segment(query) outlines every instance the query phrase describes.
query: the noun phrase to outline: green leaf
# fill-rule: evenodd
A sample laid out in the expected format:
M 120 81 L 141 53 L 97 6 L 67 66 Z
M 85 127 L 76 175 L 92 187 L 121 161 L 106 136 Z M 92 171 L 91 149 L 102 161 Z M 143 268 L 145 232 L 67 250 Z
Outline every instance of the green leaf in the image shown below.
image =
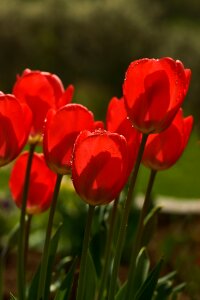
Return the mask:
M 117 293 L 115 297 L 115 300 L 124 300 L 124 296 L 126 291 L 127 281 L 120 287 L 120 288 Z
M 182 283 L 173 288 L 172 295 L 171 299 L 174 300 L 176 300 L 178 296 L 179 291 L 180 292 L 185 288 L 186 284 L 187 283 Z
M 133 278 L 134 278 L 132 284 L 132 295 L 135 295 L 136 293 L 139 289 L 146 279 L 148 274 L 150 264 L 147 252 L 145 247 L 143 247 L 140 251 L 137 257 L 136 264 L 136 266 Z M 126 288 L 127 282 L 125 282 L 119 290 L 116 296 L 115 295 L 115 300 L 123 300 L 125 295 Z
M 160 278 L 159 278 L 158 282 L 158 286 L 163 284 L 170 280 L 174 279 L 174 278 L 177 273 L 177 271 L 172 271 L 174 272 L 171 272 Z
M 156 227 L 157 217 L 159 212 L 161 208 L 162 207 L 154 207 L 149 213 L 146 217 L 144 222 L 144 226 L 142 240 L 142 246 L 146 246 L 149 242 L 151 239 Z
M 90 251 L 88 251 L 86 266 L 86 276 L 85 283 L 86 283 L 84 299 L 82 300 L 93 300 L 95 299 L 95 295 L 97 284 L 97 276 L 95 266 L 92 257 L 90 253 Z
M 137 257 L 136 264 L 136 266 L 134 275 L 133 279 L 134 278 L 132 291 L 134 296 L 146 279 L 149 271 L 150 264 L 147 252 L 145 247 L 143 247 L 140 251 Z
M 69 299 L 72 288 L 73 283 L 74 275 L 76 269 L 77 263 L 77 258 L 75 258 L 66 276 L 62 282 L 62 283 L 58 291 L 57 292 L 54 300 L 67 300 Z
M 60 225 L 51 240 L 50 245 L 49 256 L 47 272 L 47 277 L 45 289 L 45 299 L 49 299 L 49 288 L 51 281 L 52 268 L 54 260 L 56 253 L 57 248 L 61 230 L 62 226 L 63 225 Z M 40 273 L 41 264 L 40 264 L 32 280 L 29 288 L 28 299 L 29 300 L 33 300 L 37 299 L 37 295 L 39 283 Z
M 169 281 L 164 282 L 163 284 L 158 286 L 156 289 L 155 297 L 154 300 L 167 300 L 169 296 L 172 292 L 173 288 L 173 282 L 169 280 Z
M 40 266 L 41 268 L 40 264 L 39 267 L 38 267 L 36 272 L 31 282 L 29 289 L 28 296 L 28 300 L 33 300 L 37 299 L 37 295 L 39 282 L 40 272 Z
M 135 300 L 151 300 L 155 289 L 156 287 L 159 275 L 163 261 L 163 259 L 161 259 L 148 276 L 147 278 L 140 288 L 136 295 Z
M 176 298 L 175 296 L 179 291 L 184 288 L 185 284 L 185 283 L 178 285 L 180 286 L 174 287 L 173 286 L 173 280 L 177 272 L 175 271 L 174 271 L 170 273 L 160 278 L 159 278 L 157 286 L 155 295 L 154 300 L 166 300 L 168 299 L 170 295 L 175 297 L 174 298 L 174 299 Z M 176 289 L 177 287 L 177 291 Z M 179 289 L 180 287 L 180 290 Z

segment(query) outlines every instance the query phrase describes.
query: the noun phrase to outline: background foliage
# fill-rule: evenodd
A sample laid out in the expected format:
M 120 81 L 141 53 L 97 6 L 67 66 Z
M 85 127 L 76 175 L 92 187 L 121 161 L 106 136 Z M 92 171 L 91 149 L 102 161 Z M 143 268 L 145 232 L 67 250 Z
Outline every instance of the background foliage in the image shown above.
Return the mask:
M 65 84 L 74 83 L 76 88 L 76 100 L 85 104 L 95 111 L 97 118 L 104 117 L 107 103 L 112 95 L 121 96 L 121 87 L 126 69 L 131 60 L 145 57 L 154 57 L 171 56 L 184 62 L 185 66 L 191 68 L 193 72 L 190 90 L 185 105 L 189 112 L 194 112 L 197 126 L 200 118 L 199 99 L 200 87 L 199 83 L 200 67 L 200 13 L 198 0 L 169 1 L 153 0 L 117 0 L 113 1 L 87 0 L 66 1 L 62 0 L 9 0 L 0 0 L 1 7 L 0 14 L 0 39 L 1 43 L 0 54 L 0 90 L 11 92 L 16 75 L 26 68 L 46 70 L 57 74 L 61 77 Z

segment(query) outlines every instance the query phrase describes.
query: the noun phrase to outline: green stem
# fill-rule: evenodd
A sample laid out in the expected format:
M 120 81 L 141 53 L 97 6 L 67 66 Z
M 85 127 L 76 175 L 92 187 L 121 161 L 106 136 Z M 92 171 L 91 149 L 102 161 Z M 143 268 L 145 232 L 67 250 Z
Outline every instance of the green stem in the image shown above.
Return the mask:
M 25 235 L 24 248 L 24 263 L 25 269 L 26 269 L 28 257 L 29 241 L 30 230 L 32 218 L 32 215 L 28 214 L 27 216 L 26 223 Z
M 91 228 L 93 216 L 94 214 L 95 206 L 89 205 L 89 207 L 86 224 L 85 232 L 84 236 L 82 252 L 80 266 L 80 271 L 79 276 L 77 293 L 76 300 L 83 300 L 84 298 L 85 285 L 86 275 L 86 270 L 87 256 L 89 245 Z
M 135 165 L 130 182 L 129 188 L 124 208 L 121 224 L 119 231 L 119 236 L 117 241 L 115 257 L 114 258 L 112 274 L 110 284 L 109 292 L 108 296 L 108 300 L 113 300 L 115 296 L 116 287 L 118 272 L 123 247 L 124 243 L 127 224 L 130 211 L 133 193 L 134 190 L 137 177 L 145 146 L 148 135 L 147 134 L 143 134 L 142 139 L 137 158 Z
M 131 261 L 127 284 L 125 298 L 123 298 L 127 300 L 131 300 L 133 299 L 132 290 L 134 278 L 134 273 L 136 261 L 137 256 L 141 247 L 142 242 L 142 238 L 144 227 L 144 221 L 150 206 L 151 198 L 151 193 L 157 171 L 155 170 L 151 170 L 150 176 L 148 184 L 144 202 L 143 205 L 140 215 L 138 226 L 136 232 L 135 240 L 134 243 L 134 247 L 132 253 Z
M 106 243 L 105 254 L 105 258 L 103 266 L 103 273 L 102 271 L 100 286 L 99 291 L 98 300 L 102 300 L 104 296 L 104 291 L 107 284 L 107 280 L 110 266 L 112 252 L 113 234 L 115 226 L 116 217 L 117 213 L 117 209 L 119 200 L 119 197 L 117 197 L 114 202 L 110 218 L 110 221 L 109 230 Z
M 54 190 L 54 195 L 53 193 L 52 201 L 50 209 L 48 221 L 44 246 L 41 263 L 40 277 L 39 282 L 38 295 L 37 300 L 41 299 L 45 300 L 47 299 L 44 299 L 45 291 L 45 287 L 47 272 L 48 263 L 49 255 L 49 249 L 51 237 L 51 234 L 53 225 L 53 221 L 56 208 L 57 201 L 61 183 L 63 175 L 59 174 L 57 174 L 57 178 Z
M 28 193 L 30 177 L 32 161 L 33 157 L 34 151 L 36 144 L 30 144 L 29 154 L 26 169 L 24 181 L 24 188 L 22 198 L 21 212 L 20 219 L 19 239 L 18 244 L 18 264 L 17 268 L 18 272 L 18 297 L 20 300 L 24 300 L 25 298 L 25 251 L 24 253 L 25 249 L 24 250 L 25 244 L 25 226 L 26 206 Z

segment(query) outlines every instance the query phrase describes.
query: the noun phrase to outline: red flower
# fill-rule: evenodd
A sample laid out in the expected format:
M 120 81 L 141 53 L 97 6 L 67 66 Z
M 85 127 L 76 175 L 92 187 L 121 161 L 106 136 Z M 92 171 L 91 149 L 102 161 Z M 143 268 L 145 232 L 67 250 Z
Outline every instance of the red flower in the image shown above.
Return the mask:
M 51 204 L 52 197 L 53 195 L 54 187 L 56 180 L 56 174 L 51 171 L 47 166 L 45 162 L 43 154 L 34 153 L 32 165 L 31 169 L 30 180 L 27 202 L 27 206 L 26 211 L 30 214 L 35 214 L 40 213 L 48 209 Z M 21 207 L 23 188 L 24 184 L 24 180 L 27 162 L 28 156 L 28 152 L 24 152 L 16 161 L 11 173 L 9 184 L 11 192 L 13 199 L 18 207 Z
M 116 133 L 111 133 L 107 131 L 99 130 L 94 132 L 84 131 L 79 135 L 75 143 L 73 154 L 72 167 L 72 178 L 75 189 L 82 199 L 86 202 L 92 205 L 99 205 L 108 203 L 117 197 L 126 182 L 128 173 L 128 159 L 127 144 L 125 139 L 123 136 Z
M 26 103 L 32 111 L 33 115 L 33 121 L 32 125 L 31 134 L 34 136 L 42 133 L 43 123 L 46 116 L 47 112 L 50 108 L 56 109 L 70 102 L 71 102 L 74 88 L 71 84 L 65 91 L 61 80 L 56 75 L 46 72 L 37 71 L 33 71 L 26 69 L 21 76 L 18 77 L 13 89 L 13 93 L 18 99 L 22 103 Z
M 71 168 L 71 157 L 72 151 L 76 138 L 80 132 L 85 129 L 93 130 L 94 126 L 94 121 L 93 114 L 85 107 L 79 104 L 69 104 L 65 106 L 56 111 L 52 109 L 48 112 L 44 127 L 43 146 L 45 158 L 49 166 L 54 172 L 62 174 L 66 174 L 70 172 Z
M 26 105 L 20 105 L 16 98 L 12 95 L 6 95 L 0 92 L 0 125 L 1 123 L 0 130 L 0 166 L 6 165 L 18 156 L 27 141 L 30 129 L 32 117 L 31 113 L 29 109 Z
M 158 133 L 165 129 L 169 126 L 181 105 L 187 92 L 189 84 L 191 72 L 189 69 L 184 69 L 183 65 L 180 61 L 176 61 L 170 58 L 152 59 L 145 59 L 137 60 L 131 63 L 127 71 L 123 88 L 125 103 L 128 115 L 135 127 L 144 133 Z
M 193 117 L 191 116 L 184 118 L 183 117 L 182 109 L 179 110 L 173 121 L 169 127 L 164 131 L 158 134 L 153 134 L 149 135 L 147 141 L 145 149 L 143 156 L 143 164 L 148 167 L 155 170 L 163 170 L 168 168 L 172 166 L 179 158 L 182 154 L 188 142 L 191 133 L 193 122 Z
M 133 168 L 135 162 L 137 157 L 138 152 L 141 139 L 141 133 L 133 127 L 129 119 L 128 119 L 124 104 L 124 100 L 122 97 L 119 101 L 119 99 L 115 97 L 113 97 L 110 102 L 108 106 L 106 120 L 107 131 L 114 132 L 121 134 L 125 137 L 127 141 L 129 160 L 129 174 Z

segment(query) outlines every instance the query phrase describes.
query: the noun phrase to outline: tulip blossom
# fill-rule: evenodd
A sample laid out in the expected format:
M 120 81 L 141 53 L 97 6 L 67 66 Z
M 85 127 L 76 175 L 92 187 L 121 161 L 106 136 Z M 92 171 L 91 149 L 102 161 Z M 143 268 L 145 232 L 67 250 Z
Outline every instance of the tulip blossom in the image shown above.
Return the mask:
M 72 180 L 76 191 L 84 201 L 92 205 L 99 205 L 108 203 L 117 197 L 127 180 L 128 170 L 128 152 L 126 139 L 121 135 L 102 130 L 98 130 L 94 132 L 85 131 L 81 132 L 76 141 L 73 152 L 72 167 Z
M 31 214 L 35 214 L 40 213 L 44 211 L 50 207 L 55 184 L 56 180 L 56 174 L 51 171 L 46 164 L 44 158 L 43 154 L 34 153 L 33 160 L 31 168 L 29 188 L 27 200 L 27 205 L 26 209 L 27 213 Z M 27 164 L 28 156 L 28 152 L 24 152 L 16 161 L 12 170 L 10 178 L 9 183 L 10 188 L 13 199 L 18 207 L 21 207 L 22 198 L 26 168 Z
M 143 164 L 148 167 L 154 170 L 163 170 L 168 168 L 172 166 L 179 159 L 183 152 L 188 142 L 191 133 L 193 122 L 193 117 L 191 116 L 184 118 L 183 117 L 182 109 L 179 110 L 170 126 L 164 131 L 158 134 L 153 134 L 149 135 L 147 141 L 145 149 L 143 156 Z
M 127 116 L 127 112 L 126 112 L 124 104 L 124 100 L 123 98 L 119 99 L 115 97 L 113 97 L 110 102 L 108 106 L 107 112 L 106 121 L 107 130 L 111 132 L 117 132 L 115 133 L 121 134 L 125 137 L 127 141 L 129 160 L 129 165 L 130 173 L 132 169 L 136 160 L 139 148 L 141 137 L 141 133 L 133 127 L 133 126 Z
M 131 63 L 127 70 L 123 87 L 123 91 L 127 113 L 134 126 L 143 133 L 156 133 L 160 132 L 168 127 L 172 121 L 181 105 L 186 95 L 189 86 L 191 71 L 188 69 L 184 69 L 183 65 L 180 61 L 169 58 L 153 59 L 144 59 L 137 60 Z
M 78 135 L 81 131 L 85 129 L 89 130 L 93 130 L 95 125 L 93 115 L 87 108 L 79 104 L 69 104 L 65 106 L 56 111 L 51 109 L 48 113 L 44 126 L 43 147 L 45 158 L 49 167 L 55 172 L 61 174 L 65 174 L 70 173 L 71 167 L 71 158 L 73 146 L 76 139 Z
M 32 114 L 27 105 L 21 105 L 13 95 L 8 94 L 4 94 L 0 91 L 0 125 L 1 123 L 0 130 L 0 166 L 6 165 L 17 157 L 26 143 L 27 141 L 31 125 L 32 118 Z
M 62 106 L 72 101 L 73 92 L 74 88 L 71 84 L 65 91 L 61 81 L 57 75 L 46 72 L 36 71 L 32 71 L 27 69 L 23 72 L 22 76 L 18 76 L 15 84 L 13 89 L 13 93 L 18 99 L 22 103 L 26 103 L 32 111 L 33 117 L 31 133 L 32 137 L 33 136 L 41 135 L 43 127 L 43 123 L 47 113 L 50 108 L 57 109 Z

